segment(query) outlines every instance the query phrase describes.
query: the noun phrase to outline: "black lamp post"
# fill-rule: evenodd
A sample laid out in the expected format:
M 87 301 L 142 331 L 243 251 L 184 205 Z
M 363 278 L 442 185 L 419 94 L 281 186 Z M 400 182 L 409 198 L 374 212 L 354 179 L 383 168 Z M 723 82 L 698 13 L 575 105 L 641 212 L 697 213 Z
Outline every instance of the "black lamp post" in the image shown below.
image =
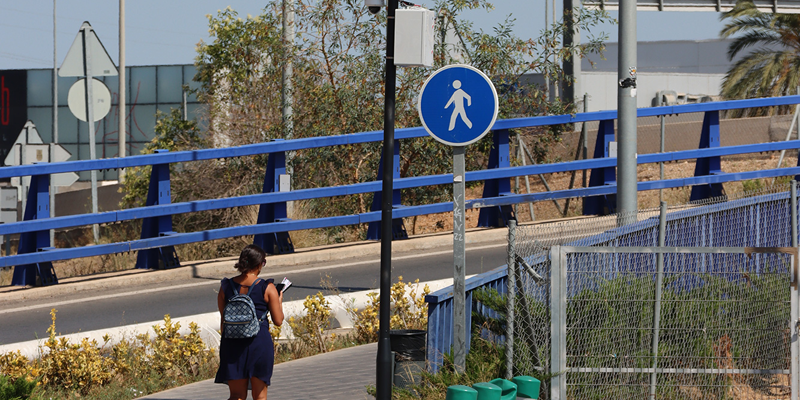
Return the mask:
M 382 182 L 380 288 L 379 331 L 376 375 L 376 400 L 390 400 L 392 391 L 392 380 L 391 371 L 392 367 L 391 350 L 389 335 L 390 326 L 392 229 L 393 169 L 395 110 L 396 70 L 394 62 L 395 14 L 398 4 L 398 0 L 388 0 L 387 15 L 385 90 L 383 156 L 384 164 Z

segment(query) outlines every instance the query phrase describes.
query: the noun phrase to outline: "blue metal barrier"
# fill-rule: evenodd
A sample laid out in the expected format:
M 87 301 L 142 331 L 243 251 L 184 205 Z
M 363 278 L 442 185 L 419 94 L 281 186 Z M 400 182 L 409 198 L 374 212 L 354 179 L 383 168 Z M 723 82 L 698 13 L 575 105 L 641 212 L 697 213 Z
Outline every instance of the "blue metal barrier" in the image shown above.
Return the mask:
M 381 181 L 284 192 L 279 191 L 280 176 L 285 174 L 285 152 L 324 147 L 382 141 L 381 131 L 336 136 L 277 141 L 230 148 L 161 153 L 120 158 L 29 165 L 0 168 L 0 179 L 21 176 L 47 176 L 55 173 L 137 167 L 153 165 L 153 179 L 162 197 L 156 196 L 146 207 L 84 215 L 52 218 L 43 211 L 20 222 L 0 225 L 0 235 L 23 234 L 26 238 L 19 254 L 0 258 L 0 267 L 16 266 L 14 284 L 36 284 L 34 276 L 39 276 L 38 284 L 58 283 L 49 262 L 59 260 L 162 248 L 141 258 L 140 267 L 153 268 L 157 265 L 174 266 L 178 261 L 169 246 L 247 235 L 257 235 L 255 240 L 277 253 L 293 250 L 289 231 L 375 222 L 380 220 L 380 210 L 362 214 L 294 221 L 286 219 L 285 202 L 380 191 Z M 486 209 L 487 223 L 507 220 L 509 206 L 517 203 L 577 197 L 605 196 L 605 201 L 600 207 L 609 209 L 616 190 L 613 175 L 616 159 L 608 157 L 607 144 L 613 137 L 613 121 L 616 117 L 616 110 L 580 114 L 499 120 L 494 124 L 496 159 L 488 170 L 467 172 L 466 181 L 488 181 L 486 198 L 467 201 L 467 207 Z M 168 165 L 176 163 L 256 155 L 269 154 L 269 165 L 265 178 L 264 193 L 237 197 L 196 201 L 172 204 L 163 193 L 168 192 Z M 582 122 L 603 120 L 603 158 L 564 163 L 510 167 L 508 163 L 507 130 L 517 128 Z M 48 230 L 124 221 L 143 219 L 156 229 L 143 229 L 141 240 L 65 249 L 54 249 L 42 233 Z M 171 230 L 171 215 L 243 206 L 260 205 L 258 224 L 194 232 L 176 233 Z M 585 169 L 602 170 L 600 184 L 594 187 L 529 194 L 512 194 L 508 188 L 508 178 Z M 800 149 L 800 141 L 721 147 L 711 145 L 715 124 L 708 123 L 709 148 L 678 152 L 642 155 L 637 158 L 639 164 L 692 159 L 713 159 L 726 155 L 795 149 Z M 800 168 L 781 168 L 740 173 L 721 173 L 712 162 L 707 170 L 710 175 L 659 181 L 639 182 L 638 191 L 698 185 L 716 185 L 730 181 L 800 174 Z M 638 109 L 639 117 L 696 112 L 714 113 L 731 109 L 787 105 L 800 103 L 800 96 L 782 97 Z M 407 207 L 397 204 L 393 214 L 396 221 L 412 216 L 452 211 L 452 202 Z M 452 174 L 398 178 L 395 183 L 396 193 L 403 189 L 452 183 Z M 396 130 L 396 140 L 428 136 L 421 127 Z M 31 192 L 28 207 L 48 192 Z M 166 180 L 157 178 L 166 171 Z M 718 117 L 716 135 L 718 141 Z

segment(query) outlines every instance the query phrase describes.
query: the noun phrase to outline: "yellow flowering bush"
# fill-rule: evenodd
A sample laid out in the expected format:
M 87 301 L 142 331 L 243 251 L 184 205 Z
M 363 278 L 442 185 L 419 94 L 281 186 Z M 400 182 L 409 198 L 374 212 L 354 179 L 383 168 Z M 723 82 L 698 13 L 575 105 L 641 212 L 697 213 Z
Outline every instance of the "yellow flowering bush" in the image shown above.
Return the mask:
M 289 317 L 288 322 L 295 336 L 307 345 L 318 348 L 320 352 L 325 352 L 328 350 L 326 344 L 329 338 L 324 332 L 330 325 L 330 320 L 332 311 L 330 304 L 320 291 L 314 296 L 307 296 L 303 303 L 304 305 L 305 315 L 298 317 Z
M 104 336 L 102 346 L 95 340 L 84 338 L 78 343 L 72 343 L 66 338 L 56 338 L 56 309 L 51 311 L 51 324 L 47 331 L 48 335 L 40 359 L 30 360 L 18 351 L 0 354 L 0 374 L 14 380 L 24 377 L 29 381 L 38 380 L 38 385 L 57 391 L 67 390 L 82 396 L 115 380 L 122 380 L 155 375 L 164 377 L 195 376 L 203 369 L 207 370 L 214 365 L 214 352 L 206 347 L 199 335 L 200 328 L 194 323 L 190 323 L 190 334 L 184 335 L 179 334 L 180 324 L 172 321 L 169 315 L 164 316 L 164 325 L 153 325 L 155 336 L 152 340 L 148 334 L 137 335 L 134 339 L 124 339 L 109 347 L 110 336 Z
M 430 293 L 430 288 L 426 284 L 420 292 L 418 279 L 411 283 L 404 283 L 402 276 L 398 276 L 398 282 L 392 285 L 390 298 L 392 302 L 390 321 L 390 329 L 427 329 L 427 309 L 425 305 L 424 297 Z M 378 292 L 367 293 L 369 300 L 367 306 L 360 310 L 348 308 L 348 312 L 354 322 L 355 331 L 359 340 L 367 342 L 378 341 L 380 300 Z

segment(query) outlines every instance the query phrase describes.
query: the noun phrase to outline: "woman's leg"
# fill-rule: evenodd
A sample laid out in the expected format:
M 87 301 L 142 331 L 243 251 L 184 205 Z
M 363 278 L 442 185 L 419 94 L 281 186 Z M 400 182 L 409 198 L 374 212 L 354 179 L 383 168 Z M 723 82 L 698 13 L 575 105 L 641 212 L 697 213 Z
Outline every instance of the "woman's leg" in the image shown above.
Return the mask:
M 251 382 L 252 394 L 253 400 L 267 400 L 267 392 L 268 386 L 261 380 L 253 376 L 250 381 Z
M 247 379 L 239 379 L 235 380 L 230 380 L 227 382 L 229 387 L 230 395 L 229 400 L 246 400 L 247 396 L 247 391 L 248 387 L 247 383 Z

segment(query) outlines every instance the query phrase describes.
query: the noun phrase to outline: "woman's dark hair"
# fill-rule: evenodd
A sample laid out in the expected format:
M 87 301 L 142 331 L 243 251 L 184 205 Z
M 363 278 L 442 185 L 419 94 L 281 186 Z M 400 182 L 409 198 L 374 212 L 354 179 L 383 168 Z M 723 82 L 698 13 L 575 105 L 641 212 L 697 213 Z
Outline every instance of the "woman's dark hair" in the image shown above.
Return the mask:
M 265 251 L 257 245 L 247 245 L 242 251 L 238 261 L 234 266 L 241 274 L 256 269 L 264 262 L 266 255 Z

